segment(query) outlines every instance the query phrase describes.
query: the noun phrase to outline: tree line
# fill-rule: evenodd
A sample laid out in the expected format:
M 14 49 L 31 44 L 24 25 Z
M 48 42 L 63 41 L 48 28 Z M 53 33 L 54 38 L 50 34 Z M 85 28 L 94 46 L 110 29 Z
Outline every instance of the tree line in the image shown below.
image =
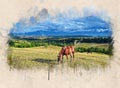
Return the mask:
M 82 37 L 84 38 L 80 37 L 82 38 L 47 38 L 39 39 L 25 38 L 21 38 L 17 39 L 17 37 L 15 40 L 15 38 L 8 41 L 9 45 L 9 46 L 13 47 L 22 48 L 27 48 L 40 46 L 44 46 L 46 47 L 50 45 L 59 46 L 63 47 L 62 46 L 70 45 L 74 45 L 74 43 L 76 40 L 80 42 L 81 43 L 96 43 L 100 44 L 103 43 L 101 44 L 105 43 L 109 44 L 108 49 L 101 48 L 99 47 L 100 48 L 96 47 L 87 47 L 89 48 L 83 47 L 77 47 L 75 48 L 76 52 L 89 52 L 87 53 L 91 52 L 95 52 L 107 54 L 112 55 L 113 45 L 112 41 L 112 37 Z

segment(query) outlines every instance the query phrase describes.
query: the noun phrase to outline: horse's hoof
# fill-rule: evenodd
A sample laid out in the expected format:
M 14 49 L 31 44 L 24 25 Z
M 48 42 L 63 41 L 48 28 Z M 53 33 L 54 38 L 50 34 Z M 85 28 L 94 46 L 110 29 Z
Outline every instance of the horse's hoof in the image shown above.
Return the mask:
M 57 63 L 60 64 L 60 62 Z

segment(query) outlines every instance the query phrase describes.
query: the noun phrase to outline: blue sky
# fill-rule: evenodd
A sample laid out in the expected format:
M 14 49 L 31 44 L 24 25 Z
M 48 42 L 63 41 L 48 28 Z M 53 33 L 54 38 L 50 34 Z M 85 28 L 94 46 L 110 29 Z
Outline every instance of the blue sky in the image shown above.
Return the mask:
M 110 36 L 112 33 L 112 29 L 111 25 L 110 20 L 107 19 L 109 18 L 106 14 L 102 17 L 101 18 L 101 13 L 99 14 L 100 13 L 95 14 L 94 10 L 93 12 L 89 14 L 89 10 L 84 10 L 84 16 L 81 16 L 79 12 L 74 10 L 69 10 L 65 12 L 60 12 L 56 14 L 53 16 L 46 10 L 48 9 L 42 9 L 38 14 L 34 16 L 35 15 L 28 17 L 30 18 L 22 18 L 16 23 L 15 23 L 11 29 L 11 33 L 14 34 L 19 33 L 23 34 L 27 33 L 28 34 L 30 33 L 31 35 L 37 33 L 35 34 L 40 36 L 42 35 L 46 36 L 55 35 L 81 35 L 104 36 Z M 103 13 L 102 14 L 103 16 Z M 87 15 L 88 14 L 90 15 Z

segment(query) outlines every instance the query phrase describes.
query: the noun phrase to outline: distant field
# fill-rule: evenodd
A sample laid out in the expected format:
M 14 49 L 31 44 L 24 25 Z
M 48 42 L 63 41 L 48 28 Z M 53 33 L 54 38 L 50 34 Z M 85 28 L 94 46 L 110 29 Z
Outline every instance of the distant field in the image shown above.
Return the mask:
M 80 43 L 77 47 L 89 48 L 90 47 L 95 47 L 107 49 L 109 44 L 104 43 L 106 44 L 101 44 L 89 43 Z
M 61 48 L 62 47 L 56 46 L 54 46 L 50 45 L 46 47 L 44 46 L 35 47 L 29 48 L 19 48 L 11 47 L 11 49 L 10 53 L 11 53 L 8 58 L 8 64 L 12 67 L 10 68 L 23 69 L 40 68 L 42 68 L 48 66 L 50 63 L 53 68 L 54 68 L 54 66 L 58 65 L 57 60 L 57 56 Z M 70 67 L 75 68 L 73 67 L 81 66 L 81 67 L 86 69 L 97 68 L 104 68 L 108 66 L 109 64 L 110 59 L 109 55 L 105 54 L 97 53 L 87 54 L 85 51 L 84 53 L 76 52 L 75 55 L 75 61 L 71 63 L 70 60 L 70 58 L 68 62 L 67 63 L 65 56 L 64 59 L 64 63 L 65 63 Z M 97 44 L 99 45 L 93 44 L 89 44 L 85 43 L 87 44 L 81 44 L 81 47 L 88 47 L 89 45 L 94 46 L 102 47 L 106 47 L 108 45 L 102 44 Z

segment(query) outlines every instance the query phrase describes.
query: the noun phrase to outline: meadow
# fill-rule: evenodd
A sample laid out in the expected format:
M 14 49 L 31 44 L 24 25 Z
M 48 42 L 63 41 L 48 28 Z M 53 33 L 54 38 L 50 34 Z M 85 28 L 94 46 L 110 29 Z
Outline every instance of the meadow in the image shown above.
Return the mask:
M 8 56 L 8 64 L 9 64 L 11 69 L 16 69 L 20 70 L 21 69 L 25 69 L 44 68 L 48 67 L 49 64 L 52 68 L 53 68 L 57 66 L 58 65 L 60 65 L 57 62 L 57 56 L 61 48 L 60 46 L 47 45 L 49 46 L 45 47 L 47 46 L 42 46 L 27 48 L 22 48 L 10 47 L 10 52 Z M 81 67 L 87 70 L 97 68 L 105 68 L 110 65 L 110 60 L 111 60 L 109 55 L 102 53 L 91 52 L 93 53 L 91 54 L 92 53 L 82 52 L 75 52 L 75 60 L 74 62 L 70 62 L 70 57 L 68 61 L 67 61 L 65 56 L 64 58 L 64 62 L 62 63 L 66 63 L 67 66 L 71 68 L 80 67 Z M 81 44 L 77 46 L 75 47 L 79 47 L 81 45 L 81 47 L 87 47 L 94 46 L 106 48 L 107 44 L 97 44 L 91 43 L 93 44 L 88 43 L 84 43 L 82 44 Z M 62 64 L 61 62 L 60 64 Z

